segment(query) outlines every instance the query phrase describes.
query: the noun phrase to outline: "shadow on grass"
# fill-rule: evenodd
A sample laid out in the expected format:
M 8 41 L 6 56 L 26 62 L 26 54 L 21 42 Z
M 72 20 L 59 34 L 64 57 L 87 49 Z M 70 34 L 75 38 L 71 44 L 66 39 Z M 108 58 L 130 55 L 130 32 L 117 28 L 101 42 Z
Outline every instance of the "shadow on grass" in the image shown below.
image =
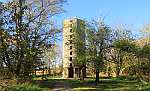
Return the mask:
M 113 80 L 109 79 L 107 80 L 103 80 L 95 87 L 98 89 L 109 90 L 113 91 L 111 90 L 120 91 L 137 91 L 137 89 L 139 85 L 140 84 L 136 81 L 128 81 L 122 80 L 124 81 L 120 80 Z
M 37 80 L 33 81 L 34 84 L 38 84 L 40 87 L 45 88 L 53 89 L 58 88 L 56 89 L 60 88 L 64 88 L 66 91 L 66 89 L 70 91 L 115 91 L 113 90 L 118 91 L 138 91 L 138 86 L 139 88 L 140 83 L 136 81 L 121 80 L 111 79 L 101 79 L 100 83 L 99 83 L 96 85 L 94 81 L 94 79 L 85 79 L 84 81 L 80 81 L 76 79 L 49 79 L 46 81 Z M 57 90 L 60 91 L 62 90 Z

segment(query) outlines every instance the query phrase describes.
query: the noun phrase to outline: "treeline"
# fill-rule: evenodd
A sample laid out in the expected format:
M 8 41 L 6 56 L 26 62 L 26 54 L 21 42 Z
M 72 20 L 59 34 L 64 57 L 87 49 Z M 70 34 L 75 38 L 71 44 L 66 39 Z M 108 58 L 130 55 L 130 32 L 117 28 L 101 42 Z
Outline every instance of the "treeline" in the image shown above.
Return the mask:
M 83 29 L 85 29 L 85 31 L 81 33 L 81 30 L 80 32 L 76 32 L 74 43 L 75 47 L 80 50 L 76 50 L 77 54 L 76 58 L 75 59 L 75 64 L 80 66 L 81 70 L 81 74 L 82 74 L 82 69 L 86 63 L 87 67 L 88 68 L 92 69 L 96 72 L 94 72 L 96 79 L 95 77 L 96 82 L 99 82 L 99 75 L 100 73 L 104 73 L 109 77 L 113 76 L 117 77 L 124 76 L 129 77 L 127 76 L 133 77 L 138 80 L 146 82 L 150 82 L 150 48 L 149 41 L 150 43 L 149 37 L 147 40 L 147 36 L 143 36 L 140 38 L 135 37 L 135 36 L 130 29 L 123 25 L 121 25 L 115 28 L 111 28 L 108 24 L 107 26 L 102 18 L 101 20 L 96 20 L 85 22 L 83 25 Z M 79 37 L 79 35 L 83 35 L 83 33 L 85 33 L 84 37 L 85 39 L 84 40 Z M 145 31 L 150 31 L 149 28 L 145 28 L 148 29 Z M 83 76 L 81 75 L 81 79 L 83 79 Z M 76 30 L 75 26 L 73 30 Z M 143 35 L 146 32 L 142 32 Z M 85 45 L 85 47 L 82 46 Z

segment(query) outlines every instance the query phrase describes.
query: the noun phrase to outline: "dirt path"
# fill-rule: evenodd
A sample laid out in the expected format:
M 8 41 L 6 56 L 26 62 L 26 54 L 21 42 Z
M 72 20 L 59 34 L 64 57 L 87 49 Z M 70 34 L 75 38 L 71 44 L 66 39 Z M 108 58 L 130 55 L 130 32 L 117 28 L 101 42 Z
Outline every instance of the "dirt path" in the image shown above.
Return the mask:
M 70 84 L 66 83 L 63 81 L 55 81 L 53 84 L 53 86 L 52 91 L 70 91 L 71 87 L 70 88 Z

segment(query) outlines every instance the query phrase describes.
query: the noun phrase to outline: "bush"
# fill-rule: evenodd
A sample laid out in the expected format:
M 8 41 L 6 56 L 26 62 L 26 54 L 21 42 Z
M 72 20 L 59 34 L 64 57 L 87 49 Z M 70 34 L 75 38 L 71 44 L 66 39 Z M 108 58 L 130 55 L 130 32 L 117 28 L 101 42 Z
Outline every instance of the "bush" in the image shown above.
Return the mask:
M 20 84 L 8 87 L 7 87 L 1 91 L 45 91 L 46 89 L 45 88 L 41 88 L 37 85 L 35 85 L 26 83 L 24 84 Z

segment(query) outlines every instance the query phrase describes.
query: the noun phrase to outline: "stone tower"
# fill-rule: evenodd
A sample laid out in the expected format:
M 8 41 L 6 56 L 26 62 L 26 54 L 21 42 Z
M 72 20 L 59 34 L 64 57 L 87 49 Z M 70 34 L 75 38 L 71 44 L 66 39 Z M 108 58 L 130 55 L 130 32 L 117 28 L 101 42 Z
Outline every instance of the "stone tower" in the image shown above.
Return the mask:
M 75 48 L 75 44 L 73 43 L 75 38 L 72 36 L 76 34 L 75 30 L 76 31 L 82 31 L 83 33 L 81 36 L 86 34 L 84 34 L 84 33 L 83 30 L 84 32 L 84 27 L 82 26 L 84 23 L 84 21 L 80 19 L 76 18 L 70 18 L 72 19 L 67 19 L 63 21 L 63 78 L 74 78 L 79 77 L 80 72 L 79 71 L 79 67 L 73 64 L 75 63 L 72 61 L 76 61 L 73 59 L 76 57 L 77 53 L 74 51 L 78 49 Z M 74 26 L 76 27 L 74 32 Z M 84 39 L 83 36 L 82 39 Z

